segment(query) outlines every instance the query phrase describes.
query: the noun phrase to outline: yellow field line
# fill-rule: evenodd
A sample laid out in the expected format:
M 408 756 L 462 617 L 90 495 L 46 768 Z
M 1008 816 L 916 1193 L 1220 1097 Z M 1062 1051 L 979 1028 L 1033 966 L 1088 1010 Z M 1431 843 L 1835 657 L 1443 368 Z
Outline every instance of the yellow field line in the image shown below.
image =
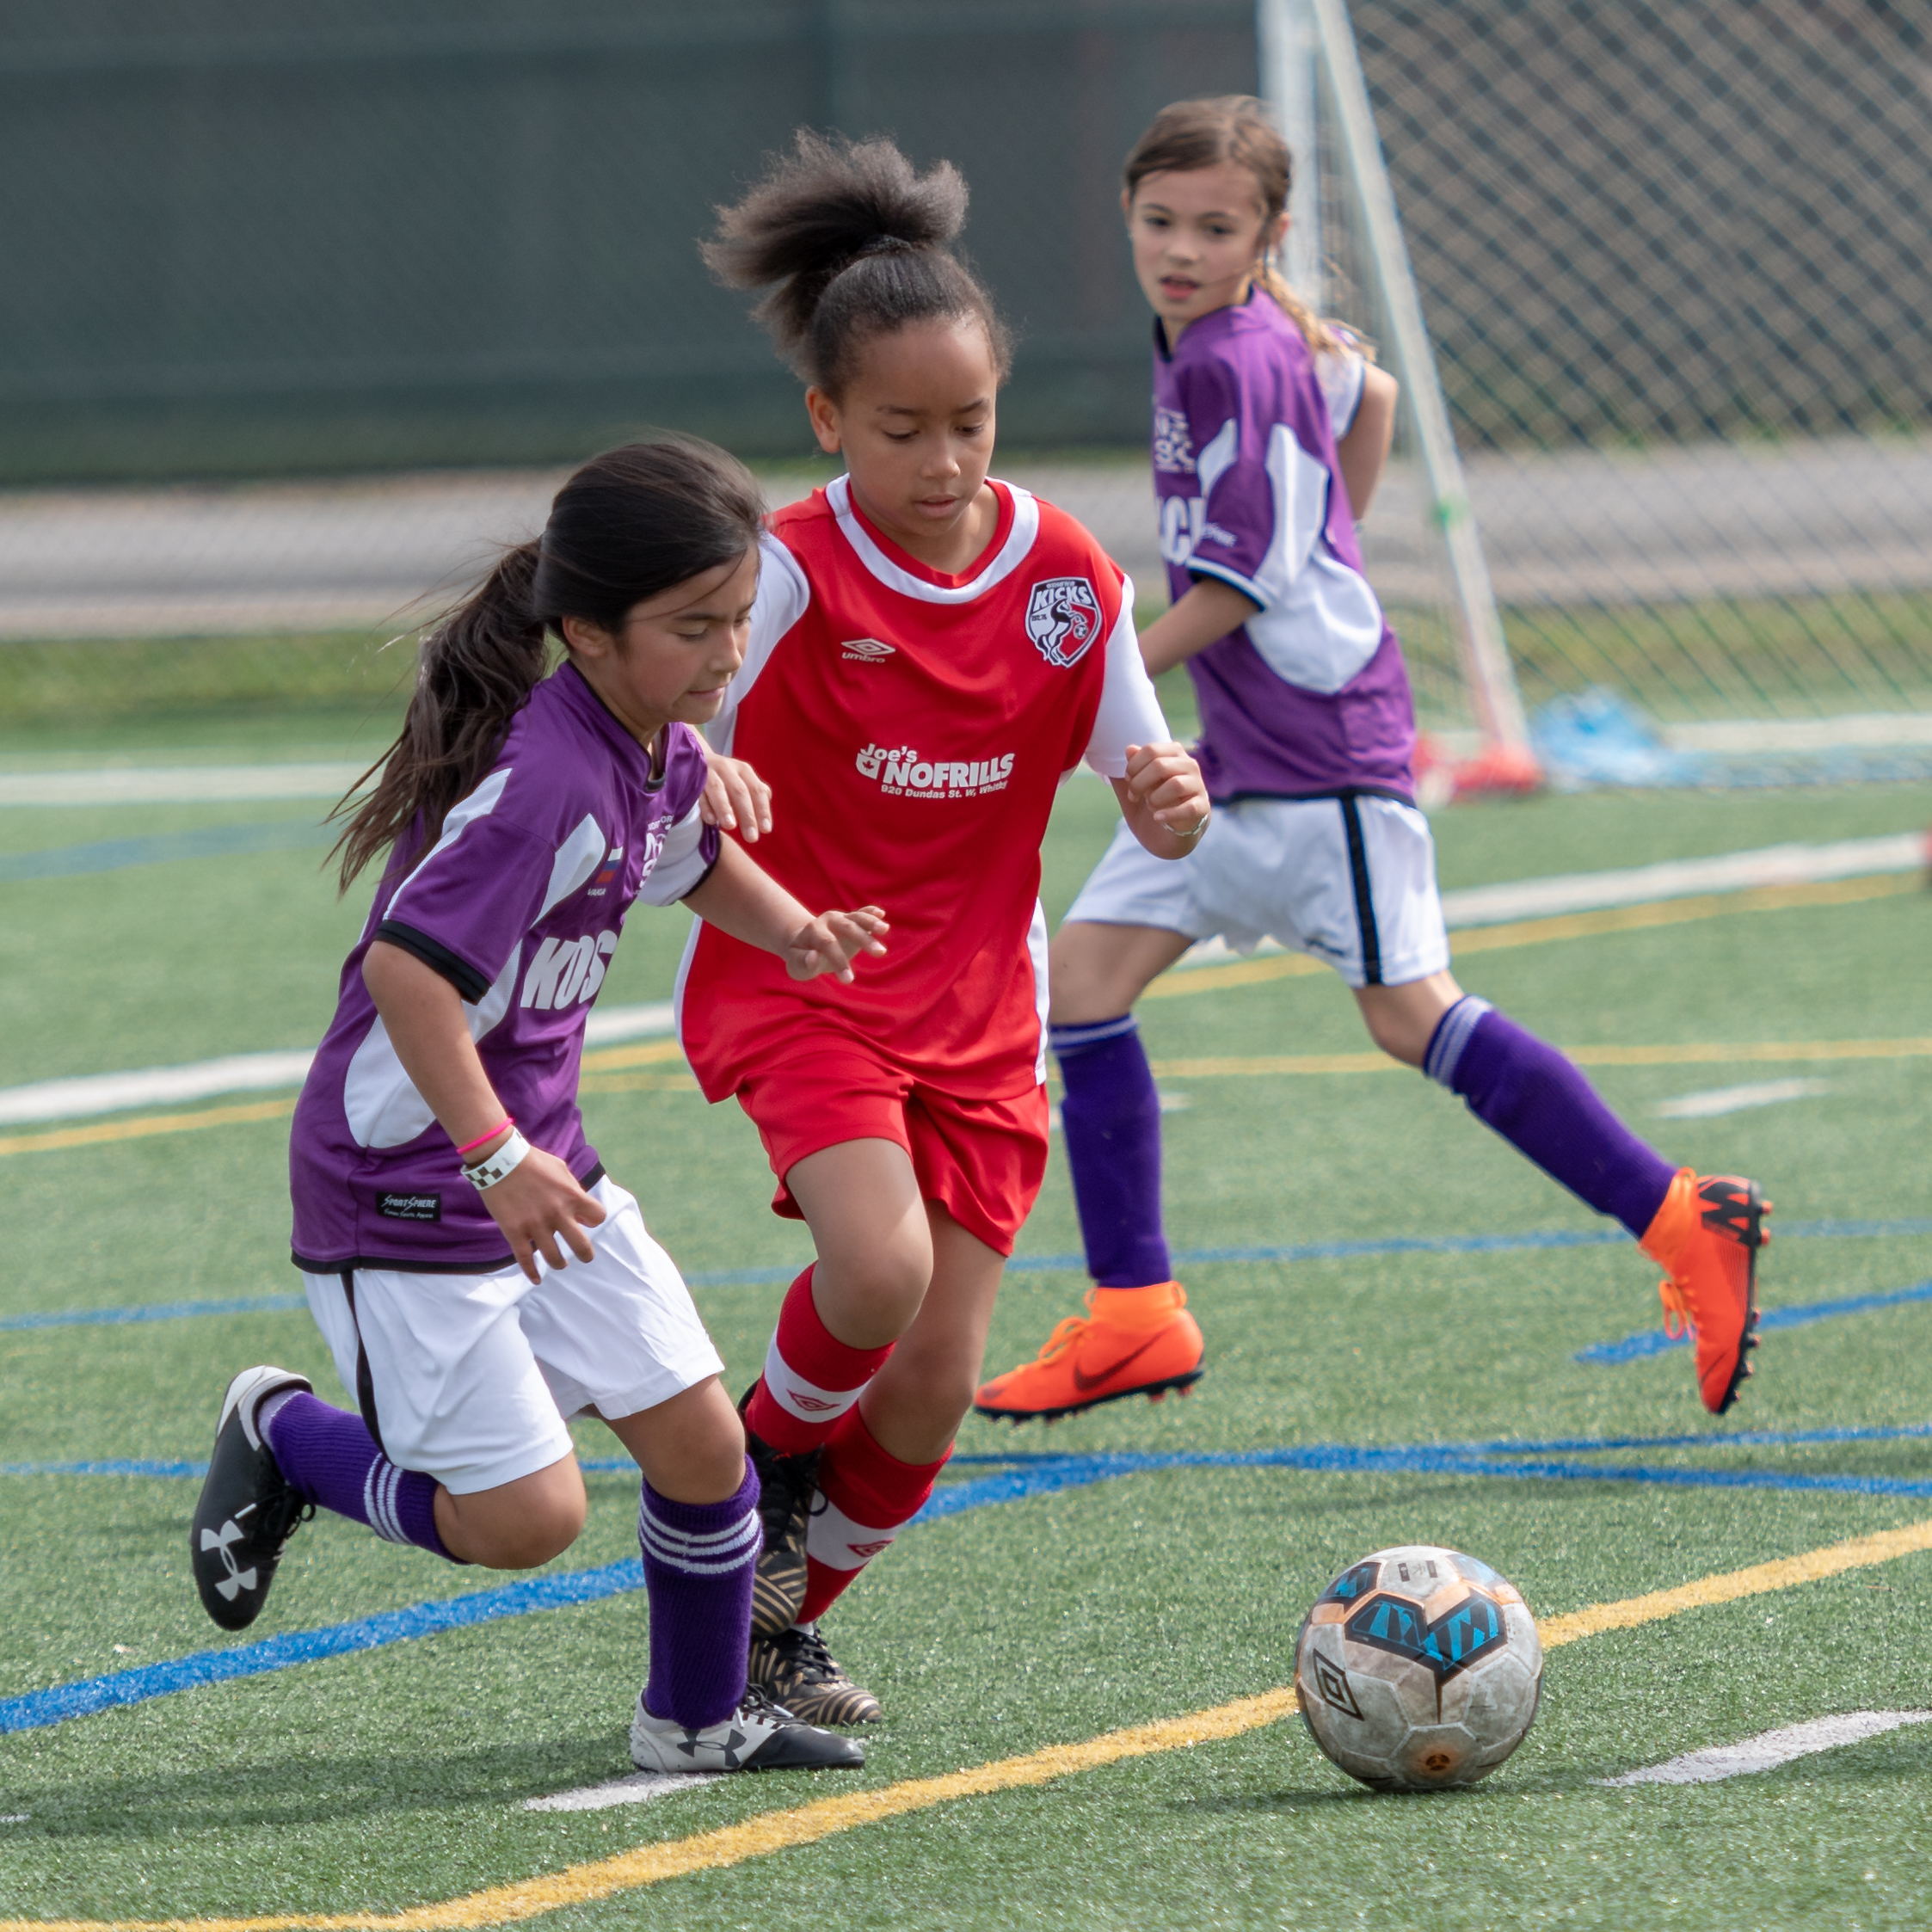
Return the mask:
M 1293 1690 L 1283 1688 L 1195 1713 L 934 1776 L 846 1794 L 672 1841 L 654 1843 L 561 1871 L 389 1913 L 291 1914 L 158 1921 L 0 1920 L 0 1932 L 458 1932 L 514 1923 L 573 1905 L 589 1904 L 692 1873 L 719 1869 L 941 1804 L 1044 1783 L 1129 1759 L 1235 1737 L 1289 1715 L 1298 1707 Z M 1640 1597 L 1589 1607 L 1538 1624 L 1545 1649 L 1702 1608 L 1780 1591 L 1932 1548 L 1932 1519 Z
M 588 1093 L 613 1093 L 645 1091 L 695 1092 L 699 1091 L 695 1079 L 687 1073 L 668 1073 L 664 1074 L 592 1074 L 581 1080 L 580 1092 Z
M 1589 1067 L 1632 1067 L 1722 1064 L 1731 1062 L 1826 1061 L 1932 1056 L 1932 1038 L 1871 1040 L 1578 1046 L 1560 1049 L 1576 1064 Z M 1351 1054 L 1289 1056 L 1209 1057 L 1154 1061 L 1151 1065 L 1157 1078 L 1173 1079 L 1262 1075 L 1290 1076 L 1364 1074 L 1395 1070 L 1414 1072 L 1378 1051 Z
M 148 1117 L 59 1129 L 38 1135 L 0 1136 L 0 1156 L 77 1148 L 235 1123 L 266 1120 L 292 1113 L 294 1100 L 284 1098 L 221 1107 L 193 1113 Z
M 682 1060 L 681 1046 L 674 1037 L 664 1037 L 634 1044 L 596 1050 L 583 1055 L 580 1064 L 585 1073 L 601 1073 Z
M 1658 928 L 1735 914 L 1770 912 L 1801 907 L 1845 904 L 1924 889 L 1917 874 L 1907 874 L 1757 889 L 1731 894 L 1709 895 L 1574 914 L 1461 931 L 1451 936 L 1455 957 L 1622 932 Z M 1170 973 L 1152 982 L 1142 998 L 1177 998 L 1203 992 L 1331 971 L 1327 966 L 1307 956 L 1290 953 Z

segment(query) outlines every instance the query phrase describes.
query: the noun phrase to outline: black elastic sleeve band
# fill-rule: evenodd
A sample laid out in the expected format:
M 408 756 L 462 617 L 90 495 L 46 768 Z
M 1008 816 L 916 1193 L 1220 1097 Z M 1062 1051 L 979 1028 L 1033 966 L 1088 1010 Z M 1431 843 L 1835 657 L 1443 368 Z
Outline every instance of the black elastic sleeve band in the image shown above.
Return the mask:
M 490 982 L 466 963 L 432 938 L 403 923 L 384 920 L 374 936 L 409 953 L 451 983 L 466 1003 L 476 1004 L 489 991 Z

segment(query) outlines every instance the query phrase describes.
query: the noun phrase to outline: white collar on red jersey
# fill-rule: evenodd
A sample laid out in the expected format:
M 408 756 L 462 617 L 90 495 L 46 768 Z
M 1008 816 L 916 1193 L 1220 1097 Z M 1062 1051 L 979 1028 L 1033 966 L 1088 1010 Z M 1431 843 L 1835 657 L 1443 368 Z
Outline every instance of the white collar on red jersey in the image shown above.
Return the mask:
M 938 604 L 966 604 L 980 597 L 1017 569 L 1033 546 L 1038 530 L 1038 504 L 1031 494 L 1018 486 L 1004 483 L 998 486 L 1010 493 L 1013 508 L 1012 523 L 1006 540 L 987 567 L 965 584 L 954 588 L 942 587 L 905 569 L 885 554 L 852 508 L 849 477 L 841 475 L 826 487 L 827 499 L 840 530 L 867 570 L 883 585 L 917 600 Z

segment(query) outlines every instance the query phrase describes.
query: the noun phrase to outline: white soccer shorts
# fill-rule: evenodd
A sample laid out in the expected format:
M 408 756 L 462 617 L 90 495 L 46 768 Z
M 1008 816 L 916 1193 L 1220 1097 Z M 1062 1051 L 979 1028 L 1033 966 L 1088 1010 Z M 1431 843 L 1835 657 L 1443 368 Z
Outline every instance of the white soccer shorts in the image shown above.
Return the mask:
M 723 1369 L 675 1264 L 647 1232 L 636 1197 L 606 1178 L 589 1191 L 607 1212 L 603 1224 L 588 1231 L 595 1258 L 553 1271 L 539 1259 L 542 1282 L 532 1285 L 515 1265 L 488 1274 L 428 1273 L 357 1268 L 351 1276 L 304 1274 L 309 1301 L 345 1387 L 358 1400 L 392 1463 L 433 1476 L 457 1495 L 493 1488 L 552 1465 L 573 1449 L 565 1420 L 590 1408 L 612 1419 L 655 1406 Z
M 1448 969 L 1450 955 L 1436 880 L 1432 837 L 1426 819 L 1417 809 L 1391 797 L 1358 794 L 1305 800 L 1248 799 L 1217 806 L 1198 849 L 1186 858 L 1168 862 L 1148 853 L 1123 823 L 1064 921 L 1154 926 L 1199 940 L 1220 935 L 1235 951 L 1249 952 L 1267 937 L 1330 964 L 1351 987 L 1405 984 Z

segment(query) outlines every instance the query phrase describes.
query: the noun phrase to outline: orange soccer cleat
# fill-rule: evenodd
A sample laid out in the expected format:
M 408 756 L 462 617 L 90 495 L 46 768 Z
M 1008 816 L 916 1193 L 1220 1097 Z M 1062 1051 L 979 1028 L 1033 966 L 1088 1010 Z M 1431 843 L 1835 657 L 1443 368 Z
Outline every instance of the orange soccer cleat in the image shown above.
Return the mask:
M 1090 1315 L 1062 1320 L 1036 1358 L 981 1386 L 975 1400 L 976 1413 L 1019 1423 L 1036 1418 L 1048 1421 L 1125 1397 L 1141 1394 L 1158 1401 L 1171 1389 L 1187 1390 L 1203 1374 L 1203 1341 L 1197 1324 L 1185 1308 L 1186 1294 L 1178 1283 L 1168 1282 L 1134 1289 L 1090 1289 L 1086 1299 Z
M 1752 1180 L 1730 1176 L 1701 1178 L 1689 1168 L 1680 1170 L 1640 1245 L 1669 1272 L 1659 1287 L 1668 1333 L 1693 1332 L 1699 1394 L 1707 1411 L 1720 1415 L 1730 1406 L 1750 1369 L 1747 1352 L 1757 1345 L 1755 1271 L 1757 1251 L 1769 1241 L 1762 1221 L 1773 1211 Z

